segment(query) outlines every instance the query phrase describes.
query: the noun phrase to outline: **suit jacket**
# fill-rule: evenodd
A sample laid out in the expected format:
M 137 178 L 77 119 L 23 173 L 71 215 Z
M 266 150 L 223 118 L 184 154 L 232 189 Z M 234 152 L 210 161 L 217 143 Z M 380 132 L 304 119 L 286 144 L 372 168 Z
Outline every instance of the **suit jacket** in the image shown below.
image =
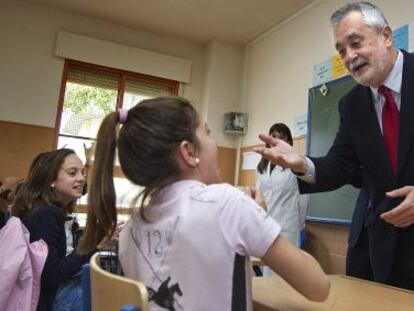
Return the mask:
M 398 230 L 409 230 L 414 242 L 414 224 L 405 229 L 398 229 L 379 218 L 380 214 L 390 210 L 399 204 L 403 199 L 390 199 L 385 196 L 385 192 L 408 185 L 414 185 L 414 55 L 403 51 L 404 57 L 401 93 L 400 123 L 397 176 L 393 173 L 388 157 L 380 127 L 375 112 L 371 88 L 358 85 L 342 98 L 339 104 L 340 124 L 334 143 L 325 157 L 317 158 L 311 158 L 315 165 L 316 173 L 316 184 L 307 184 L 300 180 L 300 192 L 314 192 L 329 191 L 350 183 L 355 185 L 362 176 L 362 187 L 353 216 L 349 239 L 350 247 L 354 246 L 364 225 L 368 225 L 369 231 L 370 253 L 372 269 L 376 280 L 384 283 L 388 277 L 392 262 L 394 251 L 399 252 L 395 247 Z

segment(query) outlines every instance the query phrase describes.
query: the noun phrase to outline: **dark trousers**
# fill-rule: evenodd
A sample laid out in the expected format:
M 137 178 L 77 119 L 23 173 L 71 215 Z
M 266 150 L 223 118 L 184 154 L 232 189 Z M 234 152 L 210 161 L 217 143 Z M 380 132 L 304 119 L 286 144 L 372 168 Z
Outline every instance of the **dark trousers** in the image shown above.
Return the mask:
M 397 245 L 396 243 L 394 254 L 389 254 L 393 259 L 392 265 L 386 284 L 410 290 L 414 290 L 414 230 L 412 229 L 395 229 L 395 233 L 397 234 Z M 354 247 L 348 247 L 348 251 L 346 261 L 346 274 L 353 277 L 364 279 L 372 281 L 377 281 L 371 267 L 371 261 L 369 249 L 369 235 L 368 228 L 364 228 L 360 236 L 358 241 Z

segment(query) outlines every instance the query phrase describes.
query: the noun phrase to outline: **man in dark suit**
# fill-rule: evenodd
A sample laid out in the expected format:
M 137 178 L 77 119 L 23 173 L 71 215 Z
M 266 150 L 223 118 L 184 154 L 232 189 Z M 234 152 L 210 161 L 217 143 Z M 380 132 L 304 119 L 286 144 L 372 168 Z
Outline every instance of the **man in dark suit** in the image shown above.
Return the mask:
M 259 138 L 273 147 L 256 148 L 257 152 L 281 166 L 290 168 L 299 176 L 301 192 L 317 192 L 333 190 L 346 184 L 360 184 L 361 191 L 354 214 L 350 231 L 347 259 L 347 274 L 353 276 L 414 290 L 414 113 L 414 55 L 398 50 L 393 46 L 392 31 L 380 10 L 375 6 L 365 1 L 346 5 L 335 12 L 331 17 L 334 33 L 336 49 L 349 72 L 359 84 L 341 99 L 339 104 L 340 124 L 334 143 L 324 158 L 306 158 L 295 153 L 291 146 L 280 140 L 262 134 Z

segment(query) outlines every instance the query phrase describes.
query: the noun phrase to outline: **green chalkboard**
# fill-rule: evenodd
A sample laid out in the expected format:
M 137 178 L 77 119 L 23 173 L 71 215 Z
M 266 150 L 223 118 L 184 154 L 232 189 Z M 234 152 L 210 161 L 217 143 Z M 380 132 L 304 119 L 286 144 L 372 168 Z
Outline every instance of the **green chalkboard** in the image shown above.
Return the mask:
M 357 82 L 349 76 L 327 83 L 323 86 L 320 85 L 309 89 L 308 127 L 307 148 L 307 156 L 323 156 L 326 154 L 333 142 L 337 132 L 339 124 L 339 118 L 338 105 L 340 98 L 348 92 Z M 307 219 L 310 220 L 339 223 L 350 223 L 359 190 L 349 185 L 333 191 L 321 193 L 311 194 L 309 204 Z M 325 91 L 322 87 L 326 87 Z

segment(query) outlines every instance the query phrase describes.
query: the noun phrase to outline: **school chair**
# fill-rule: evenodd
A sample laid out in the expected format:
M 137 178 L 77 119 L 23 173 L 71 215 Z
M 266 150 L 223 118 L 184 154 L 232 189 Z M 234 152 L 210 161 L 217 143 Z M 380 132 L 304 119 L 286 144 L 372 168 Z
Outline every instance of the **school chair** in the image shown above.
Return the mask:
M 250 259 L 255 276 L 263 276 L 263 272 L 262 271 L 261 266 L 265 266 L 261 259 L 256 257 L 250 256 Z
M 91 311 L 91 291 L 90 270 L 90 264 L 88 263 L 83 265 L 81 270 L 82 286 L 82 301 L 83 307 L 82 311 Z
M 120 307 L 122 308 L 118 311 L 142 311 L 139 308 L 134 305 L 127 304 L 129 305 L 124 305 Z
M 306 243 L 308 238 L 307 233 L 305 229 L 302 229 L 300 233 L 300 247 L 301 249 L 305 249 Z
M 100 260 L 99 253 L 95 253 L 90 260 L 91 295 L 91 311 L 107 311 L 119 310 L 123 305 L 130 304 L 136 305 L 142 311 L 149 311 L 147 290 L 144 284 L 128 278 L 113 274 L 102 269 L 99 264 Z

